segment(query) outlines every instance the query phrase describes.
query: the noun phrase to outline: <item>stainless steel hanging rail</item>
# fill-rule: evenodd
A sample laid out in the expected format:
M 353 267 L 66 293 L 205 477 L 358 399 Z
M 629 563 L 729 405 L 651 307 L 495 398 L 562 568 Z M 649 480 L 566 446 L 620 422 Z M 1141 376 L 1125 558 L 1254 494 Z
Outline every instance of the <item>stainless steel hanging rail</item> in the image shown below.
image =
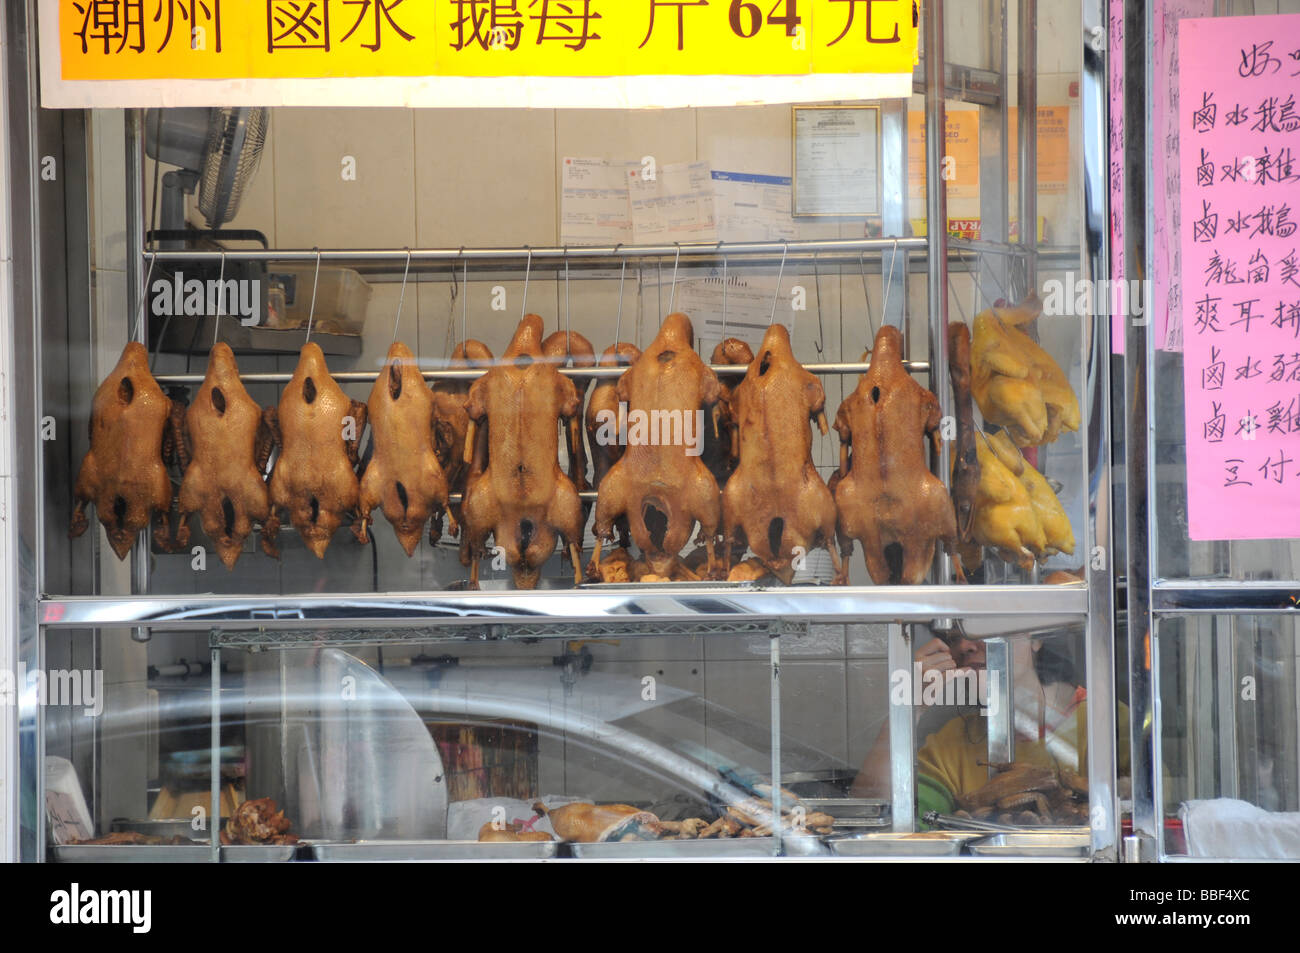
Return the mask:
M 751 242 L 694 242 L 651 245 L 560 246 L 483 248 L 379 249 L 268 249 L 226 250 L 224 254 L 229 261 L 322 262 L 392 262 L 405 264 L 408 254 L 413 265 L 430 262 L 490 262 L 517 261 L 522 264 L 530 258 L 534 265 L 547 261 L 606 259 L 617 261 L 645 258 L 736 258 L 771 257 L 775 263 L 782 254 L 794 257 L 808 255 L 860 254 L 894 249 L 923 251 L 928 243 L 925 238 L 865 238 Z M 147 262 L 218 262 L 224 253 L 220 250 L 145 251 L 141 252 Z
M 868 363 L 827 363 L 802 365 L 812 374 L 842 375 L 863 374 L 871 367 Z M 424 370 L 421 375 L 427 380 L 473 380 L 485 375 L 487 368 Z M 557 368 L 562 375 L 578 378 L 617 378 L 625 372 L 626 367 L 596 367 L 592 368 Z M 286 383 L 293 377 L 293 372 L 242 373 L 239 378 L 244 384 L 261 383 Z M 379 376 L 380 370 L 339 372 L 331 375 L 337 383 L 371 383 Z M 154 379 L 160 384 L 189 385 L 202 383 L 205 374 L 157 374 Z M 749 365 L 711 365 L 715 374 L 726 376 L 739 376 L 746 373 Z M 904 365 L 910 372 L 929 374 L 931 364 L 925 361 L 904 361 Z

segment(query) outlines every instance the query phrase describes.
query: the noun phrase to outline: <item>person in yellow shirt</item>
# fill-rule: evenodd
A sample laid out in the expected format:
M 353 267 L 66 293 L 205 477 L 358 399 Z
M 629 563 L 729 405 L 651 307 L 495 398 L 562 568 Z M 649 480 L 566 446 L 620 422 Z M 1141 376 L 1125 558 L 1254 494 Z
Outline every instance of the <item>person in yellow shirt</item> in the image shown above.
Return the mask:
M 1011 693 L 1015 730 L 1015 762 L 1064 767 L 1087 776 L 1087 698 L 1068 656 L 1055 648 L 1059 640 L 1019 638 L 1011 640 L 1014 687 Z M 946 814 L 956 809 L 956 798 L 973 793 L 988 782 L 988 719 L 984 711 L 963 714 L 947 721 L 938 731 L 928 735 L 916 756 L 916 780 L 918 817 L 931 810 Z M 923 676 L 929 672 L 985 671 L 985 643 L 956 637 L 949 644 L 935 637 L 915 653 Z M 890 798 L 889 744 L 887 723 L 856 777 L 851 793 L 858 797 Z M 1120 706 L 1117 721 L 1119 774 L 1128 774 L 1128 709 Z

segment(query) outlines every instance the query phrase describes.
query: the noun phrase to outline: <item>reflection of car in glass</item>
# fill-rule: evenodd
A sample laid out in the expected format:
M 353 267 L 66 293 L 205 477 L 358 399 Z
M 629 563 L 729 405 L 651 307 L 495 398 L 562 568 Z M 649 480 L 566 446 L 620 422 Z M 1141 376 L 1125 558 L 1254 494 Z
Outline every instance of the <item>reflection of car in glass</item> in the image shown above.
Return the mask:
M 386 666 L 383 675 L 351 654 L 330 647 L 247 654 L 244 675 L 223 677 L 223 745 L 244 738 L 247 798 L 271 796 L 284 808 L 301 837 L 322 840 L 427 840 L 448 837 L 448 800 L 489 795 L 529 800 L 545 795 L 563 795 L 602 802 L 624 802 L 651 810 L 666 820 L 716 816 L 718 811 L 770 791 L 771 760 L 769 727 L 745 719 L 694 694 L 662 683 L 647 691 L 640 677 L 582 670 L 582 665 L 511 666 L 460 664 L 449 658 Z M 780 754 L 785 787 L 805 796 L 840 796 L 851 769 L 822 752 L 786 741 Z M 154 723 L 159 731 L 206 735 L 210 701 L 197 683 L 194 691 L 165 693 Z M 144 731 L 150 720 L 134 709 L 108 711 L 101 728 L 119 744 Z M 463 776 L 480 768 L 478 780 L 521 751 L 530 762 L 494 788 Z M 448 752 L 467 737 L 475 751 L 451 764 L 438 749 Z M 202 805 L 203 771 L 188 780 Z

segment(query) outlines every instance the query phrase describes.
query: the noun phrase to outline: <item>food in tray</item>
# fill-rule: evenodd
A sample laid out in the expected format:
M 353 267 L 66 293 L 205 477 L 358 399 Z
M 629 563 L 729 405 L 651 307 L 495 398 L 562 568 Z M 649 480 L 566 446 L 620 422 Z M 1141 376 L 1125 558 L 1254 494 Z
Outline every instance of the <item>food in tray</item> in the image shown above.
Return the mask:
M 147 835 L 132 831 L 118 831 L 97 838 L 72 841 L 69 846 L 187 846 L 198 842 L 177 835 L 167 837 L 156 835 Z
M 550 809 L 540 800 L 533 804 L 533 809 L 547 817 L 560 840 L 585 843 L 630 840 L 643 840 L 658 839 L 664 831 L 657 815 L 625 804 L 598 805 L 582 802 L 577 802 Z
M 731 570 L 732 551 L 747 544 L 758 564 L 787 585 L 794 579 L 794 561 L 817 547 L 828 547 L 834 567 L 836 584 L 847 584 L 847 574 L 834 544 L 837 511 L 834 498 L 813 464 L 811 421 L 816 420 L 822 434 L 829 432 L 824 411 L 825 396 L 822 384 L 794 358 L 786 326 L 773 323 L 763 337 L 758 354 L 731 395 L 730 414 L 734 422 L 734 442 L 739 448 L 739 464 L 722 491 L 724 569 Z M 755 566 L 742 566 L 732 579 L 754 578 Z
M 394 342 L 388 353 L 388 359 L 371 392 L 367 406 L 374 451 L 360 481 L 359 510 L 359 540 L 366 544 L 372 511 L 380 506 L 408 557 L 412 556 L 428 523 L 430 545 L 436 543 L 441 533 L 442 515 L 448 506 L 448 485 L 434 448 L 434 394 L 427 386 L 411 351 L 402 342 Z M 456 529 L 454 517 L 450 525 L 453 533 Z
M 1036 319 L 1043 308 L 1036 294 L 1032 294 L 1016 307 L 993 307 L 975 316 L 973 335 L 972 390 L 985 421 L 1006 428 L 1018 447 L 1037 446 L 1057 440 L 1061 430 L 1077 431 L 1081 421 L 1079 404 L 1062 369 L 1047 352 L 1016 326 Z
M 525 829 L 524 825 L 516 822 L 500 828 L 495 822 L 487 822 L 479 829 L 477 840 L 481 842 L 549 842 L 555 840 L 550 834 L 543 831 L 534 831 Z
M 125 559 L 141 530 L 148 528 L 152 515 L 159 517 L 153 535 L 155 543 L 166 550 L 174 548 L 168 531 L 172 489 L 166 463 L 177 451 L 181 407 L 165 395 L 150 373 L 147 350 L 138 342 L 127 343 L 116 366 L 98 387 L 93 399 L 89 430 L 90 446 L 82 462 L 74 487 L 75 504 L 69 534 L 72 539 L 82 535 L 89 526 L 85 511 L 87 504 L 93 503 L 110 545 L 119 559 Z
M 249 396 L 239 377 L 235 356 L 228 345 L 220 341 L 211 348 L 205 379 L 184 417 L 183 438 L 179 444 L 184 474 L 179 493 L 180 521 L 176 537 L 178 548 L 188 548 L 190 534 L 188 516 L 199 512 L 202 526 L 227 568 L 233 570 L 255 521 L 264 524 L 270 515 L 270 498 L 264 475 L 272 447 L 272 437 L 261 406 Z
M 1038 559 L 1060 552 L 1073 553 L 1074 540 L 1068 517 L 1046 480 L 1027 462 L 1004 431 L 992 436 L 980 435 L 977 446 L 981 467 L 972 536 L 979 544 L 993 548 L 1001 558 L 1027 569 Z
M 223 845 L 290 845 L 299 843 L 299 837 L 291 832 L 292 824 L 272 798 L 264 797 L 243 802 L 229 819 L 219 838 Z
M 570 330 L 554 332 L 542 341 L 542 354 L 559 367 L 588 368 L 594 367 L 596 363 L 594 348 L 585 336 Z M 568 476 L 580 493 L 589 489 L 587 474 L 587 460 L 581 426 L 575 428 L 565 427 L 566 453 L 569 465 Z M 570 377 L 578 395 L 579 403 L 578 420 L 583 421 L 583 405 L 592 379 L 587 377 Z M 589 507 L 585 507 L 583 512 L 589 512 Z
M 733 437 L 736 422 L 732 402 L 733 391 L 741 378 L 725 375 L 719 377 L 721 395 L 717 405 L 718 428 L 716 437 L 711 427 L 705 429 L 703 459 L 720 487 L 725 487 L 726 482 L 739 464 L 740 449 Z M 748 344 L 736 338 L 726 338 L 713 349 L 710 359 L 711 365 L 731 365 L 748 367 L 755 358 Z
M 1040 765 L 1024 762 L 991 764 L 998 774 L 978 790 L 957 798 L 958 809 L 954 816 L 972 819 L 1019 825 L 1074 825 L 1088 823 L 1088 780 L 1072 770 L 1058 765 Z
M 359 441 L 366 425 L 367 406 L 346 396 L 330 374 L 319 345 L 309 342 L 302 347 L 295 373 L 283 390 L 278 408 L 267 408 L 267 421 L 280 452 L 269 481 L 272 511 L 261 539 L 266 554 L 278 557 L 277 539 L 280 523 L 280 510 L 287 510 L 291 522 L 310 551 L 322 559 L 335 532 L 358 506 L 359 482 L 356 473 Z
M 581 582 L 582 505 L 575 487 L 558 466 L 558 423 L 563 417 L 576 437 L 582 408 L 576 388 L 554 365 L 541 360 L 542 320 L 537 314 L 524 317 L 501 360 L 471 386 L 466 409 L 471 422 L 466 440 L 466 458 L 472 453 L 476 427 L 486 421 L 488 428 L 487 470 L 469 483 L 462 509 L 465 548 L 469 561 L 471 587 L 478 585 L 478 566 L 490 535 L 503 550 L 516 587 L 524 590 L 536 587 L 542 566 L 555 551 L 557 533 L 573 561 L 576 583 Z
M 687 315 L 676 312 L 665 319 L 656 338 L 617 382 L 616 398 L 628 406 L 627 448 L 600 483 L 594 528 L 597 544 L 589 566 L 590 578 L 598 578 L 601 546 L 614 538 L 615 521 L 626 515 L 632 539 L 655 576 L 672 579 L 679 554 L 692 535 L 697 521 L 708 554 L 707 575 L 712 576 L 717 568 L 714 545 L 721 513 L 718 485 L 700 456 L 706 419 L 721 395 L 718 379 L 693 350 L 694 331 Z M 607 426 L 597 439 L 609 439 L 615 427 Z
M 957 543 L 969 543 L 971 536 L 981 471 L 977 450 L 977 435 L 974 419 L 971 389 L 970 329 L 964 324 L 957 323 L 950 326 L 948 335 L 949 369 L 956 429 L 956 438 L 952 456 L 951 494 L 956 520 Z
M 839 537 L 846 556 L 851 554 L 853 541 L 861 541 L 869 574 L 875 584 L 914 585 L 923 581 L 931 566 L 937 542 L 953 543 L 957 533 L 953 504 L 942 481 L 931 473 L 926 460 L 925 442 L 927 435 L 937 446 L 941 417 L 938 399 L 913 380 L 902 364 L 902 332 L 885 324 L 876 336 L 869 370 L 839 408 L 834 425 L 840 439 L 840 465 L 834 493 L 839 512 Z

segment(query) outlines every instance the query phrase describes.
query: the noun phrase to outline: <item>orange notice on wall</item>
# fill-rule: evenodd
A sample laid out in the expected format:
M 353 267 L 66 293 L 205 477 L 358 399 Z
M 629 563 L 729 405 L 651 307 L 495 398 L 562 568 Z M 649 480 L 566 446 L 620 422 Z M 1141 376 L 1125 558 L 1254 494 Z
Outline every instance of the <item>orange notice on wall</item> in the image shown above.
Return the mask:
M 949 199 L 979 199 L 979 113 L 975 110 L 959 110 L 951 109 L 946 112 L 945 166 L 943 170 Z M 923 112 L 908 112 L 908 130 L 909 198 L 923 199 L 926 193 L 925 119 Z
M 1063 194 L 1068 190 L 1070 177 L 1070 111 L 1068 106 L 1043 106 L 1038 108 L 1037 133 L 1037 170 L 1038 190 L 1039 194 Z M 1012 183 L 1018 182 L 1018 108 L 1011 107 L 1008 114 L 1009 164 L 1009 176 Z

